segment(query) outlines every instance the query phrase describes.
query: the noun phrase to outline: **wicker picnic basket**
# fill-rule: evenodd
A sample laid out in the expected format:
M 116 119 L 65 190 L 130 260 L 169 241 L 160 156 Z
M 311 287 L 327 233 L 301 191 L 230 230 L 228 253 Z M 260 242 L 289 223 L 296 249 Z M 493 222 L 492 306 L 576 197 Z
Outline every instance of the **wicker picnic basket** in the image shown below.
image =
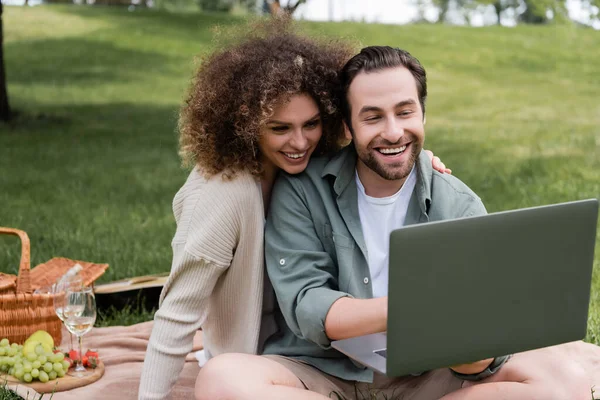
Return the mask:
M 30 242 L 27 233 L 17 229 L 0 227 L 0 235 L 6 234 L 20 237 L 22 248 L 18 275 L 0 274 L 0 338 L 8 338 L 11 343 L 22 343 L 33 333 L 38 330 L 44 330 L 51 334 L 57 344 L 61 343 L 61 322 L 55 313 L 52 294 L 47 290 L 34 293 L 36 289 L 42 289 L 53 284 L 76 263 L 82 264 L 83 269 L 81 273 L 85 285 L 90 285 L 108 269 L 108 264 L 97 264 L 60 258 L 55 258 L 30 270 Z

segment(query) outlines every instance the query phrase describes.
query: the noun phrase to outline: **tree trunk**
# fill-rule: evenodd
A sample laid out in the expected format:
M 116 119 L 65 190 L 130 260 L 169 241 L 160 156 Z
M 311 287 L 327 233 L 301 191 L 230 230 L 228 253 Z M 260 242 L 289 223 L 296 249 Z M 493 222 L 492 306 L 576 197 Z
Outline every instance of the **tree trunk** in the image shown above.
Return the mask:
M 493 5 L 497 16 L 497 25 L 501 25 L 501 19 L 502 5 L 500 1 L 501 0 L 497 0 Z
M 3 5 L 1 0 L 0 1 L 0 120 L 6 122 L 11 119 L 11 112 L 8 99 L 8 95 L 6 87 L 6 76 L 4 67 L 3 46 L 3 26 L 2 22 L 3 10 Z
M 290 15 L 294 13 L 298 7 L 300 5 L 306 2 L 306 0 L 298 0 L 293 4 L 291 6 L 288 2 L 288 4 L 285 8 L 285 11 Z

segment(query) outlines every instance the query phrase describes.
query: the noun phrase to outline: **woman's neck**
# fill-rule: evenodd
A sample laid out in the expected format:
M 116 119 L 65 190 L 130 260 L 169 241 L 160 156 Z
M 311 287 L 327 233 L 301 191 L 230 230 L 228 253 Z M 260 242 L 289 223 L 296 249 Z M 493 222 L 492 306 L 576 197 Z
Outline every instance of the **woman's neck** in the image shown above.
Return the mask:
M 263 160 L 263 172 L 260 179 L 262 194 L 265 216 L 266 217 L 268 210 L 270 202 L 271 193 L 279 168 L 271 162 L 267 160 Z

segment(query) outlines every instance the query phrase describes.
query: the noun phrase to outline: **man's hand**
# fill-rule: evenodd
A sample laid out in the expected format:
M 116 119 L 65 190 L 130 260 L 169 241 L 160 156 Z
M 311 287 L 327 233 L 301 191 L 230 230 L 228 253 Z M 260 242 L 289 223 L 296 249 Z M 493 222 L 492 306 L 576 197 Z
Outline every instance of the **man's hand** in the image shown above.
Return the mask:
M 495 358 L 491 358 L 483 360 L 472 363 L 462 364 L 449 367 L 455 372 L 466 375 L 477 374 L 483 371 L 490 366 L 494 359 Z

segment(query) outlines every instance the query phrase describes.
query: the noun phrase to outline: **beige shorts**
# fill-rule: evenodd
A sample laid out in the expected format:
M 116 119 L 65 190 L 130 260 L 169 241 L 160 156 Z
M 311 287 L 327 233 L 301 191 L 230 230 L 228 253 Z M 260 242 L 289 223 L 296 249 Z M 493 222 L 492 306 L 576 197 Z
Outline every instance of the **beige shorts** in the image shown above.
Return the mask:
M 420 376 L 411 376 L 396 378 L 389 378 L 375 372 L 374 383 L 368 383 L 349 381 L 334 377 L 325 373 L 305 362 L 284 356 L 272 355 L 265 355 L 265 357 L 277 362 L 287 368 L 302 382 L 306 389 L 336 400 L 373 400 L 377 399 L 396 400 L 437 400 L 445 395 L 461 388 L 463 381 L 452 375 L 449 369 L 440 369 L 428 372 Z

